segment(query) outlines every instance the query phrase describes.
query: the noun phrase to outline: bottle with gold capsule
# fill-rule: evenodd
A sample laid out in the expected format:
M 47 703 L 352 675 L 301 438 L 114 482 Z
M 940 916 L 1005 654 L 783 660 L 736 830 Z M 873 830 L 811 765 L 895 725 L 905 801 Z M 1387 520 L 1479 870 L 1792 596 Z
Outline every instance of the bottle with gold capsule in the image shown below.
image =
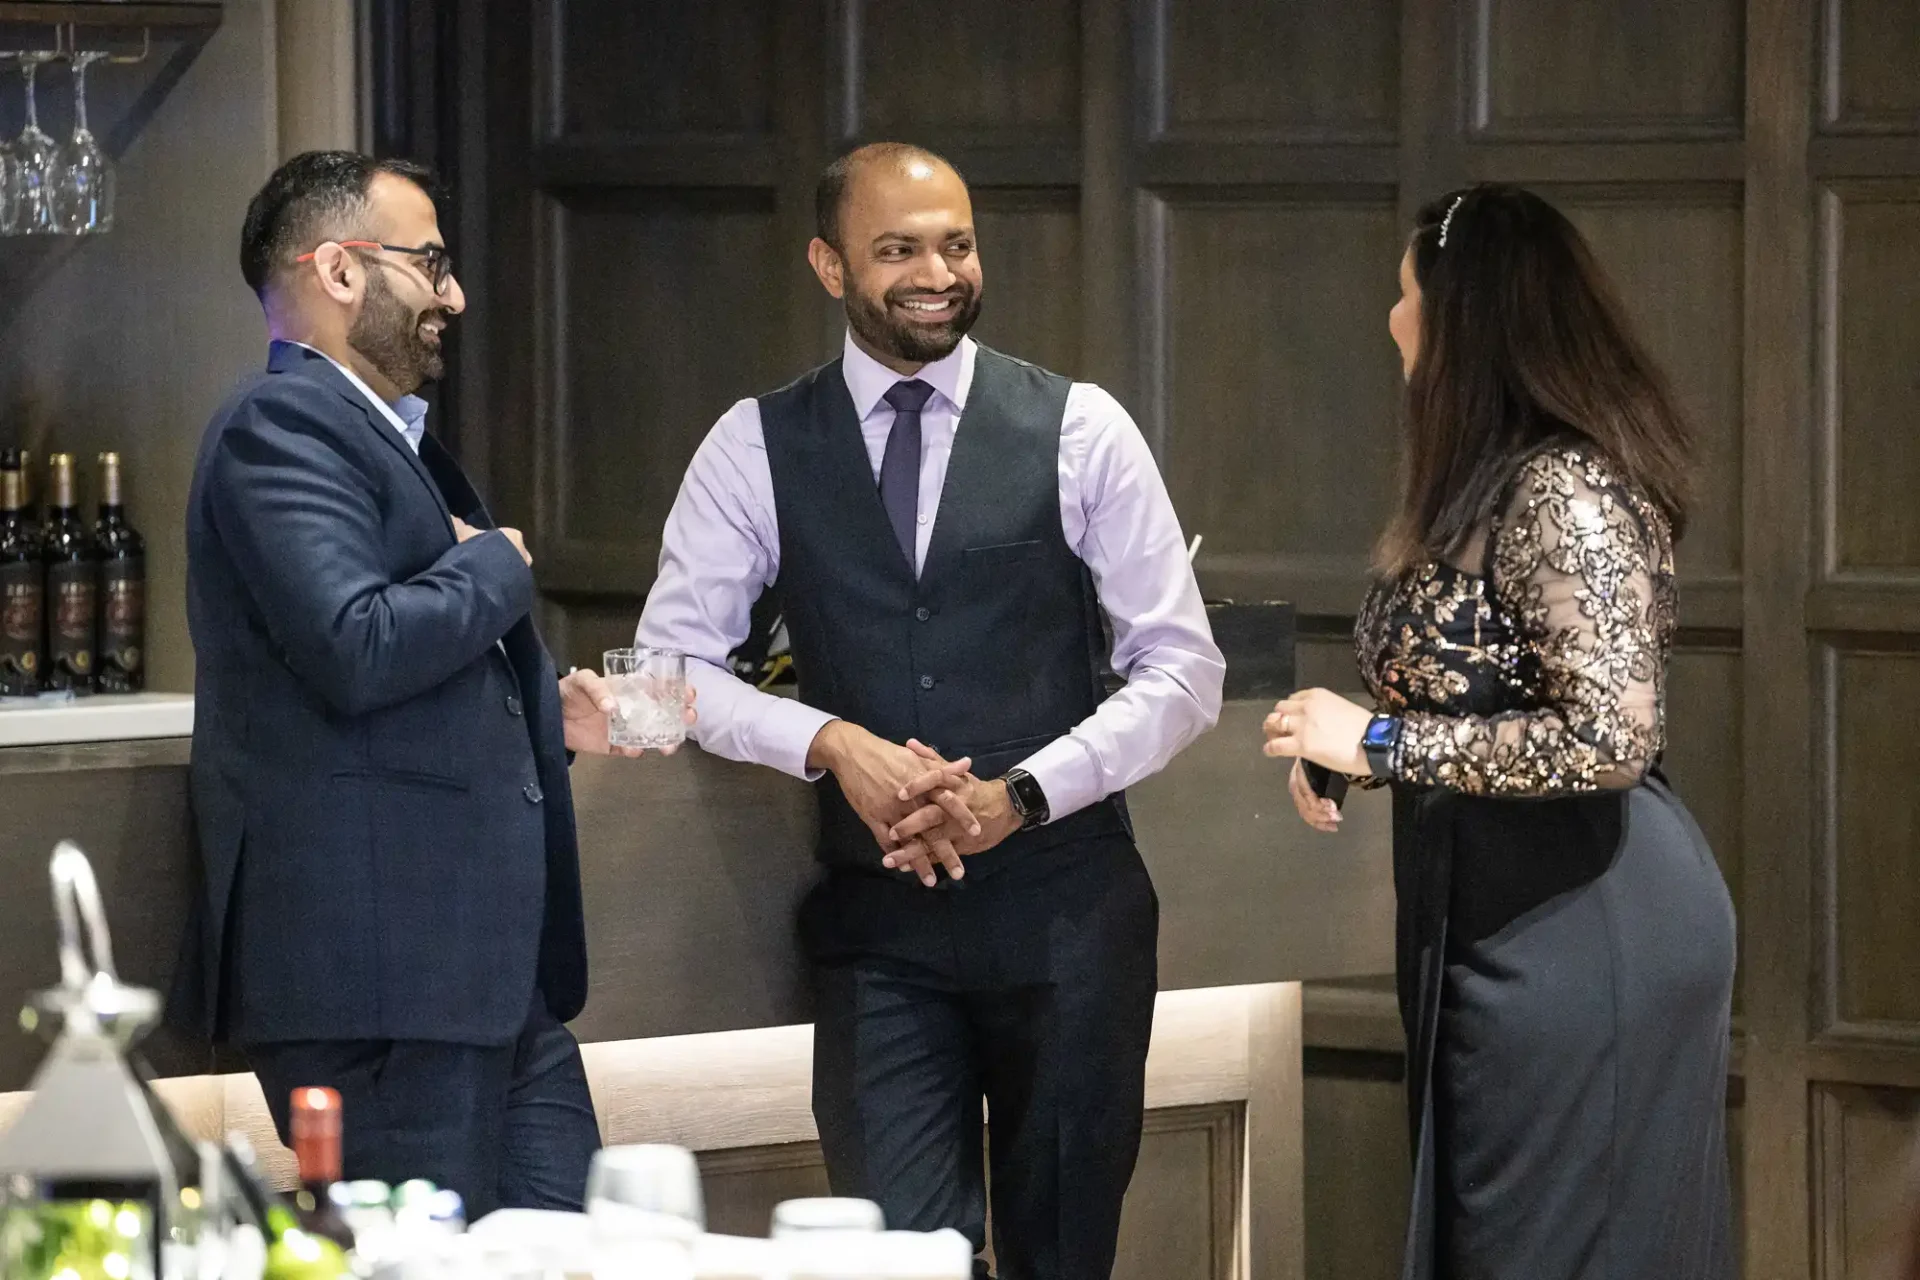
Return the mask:
M 94 549 L 98 559 L 96 684 L 105 693 L 135 693 L 146 687 L 144 632 L 146 608 L 146 583 L 143 537 L 127 520 L 123 494 L 123 473 L 119 454 L 110 452 L 99 456 L 101 487 L 99 514 L 93 532 Z
M 77 504 L 73 456 L 59 452 L 50 457 L 52 499 L 42 537 L 43 552 L 46 568 L 45 605 L 48 639 L 44 689 L 84 694 L 93 692 L 95 677 L 95 641 L 97 586 L 94 549 Z
M 0 453 L 0 697 L 31 697 L 40 693 L 44 650 L 44 571 L 38 522 L 27 505 L 22 454 L 14 449 Z

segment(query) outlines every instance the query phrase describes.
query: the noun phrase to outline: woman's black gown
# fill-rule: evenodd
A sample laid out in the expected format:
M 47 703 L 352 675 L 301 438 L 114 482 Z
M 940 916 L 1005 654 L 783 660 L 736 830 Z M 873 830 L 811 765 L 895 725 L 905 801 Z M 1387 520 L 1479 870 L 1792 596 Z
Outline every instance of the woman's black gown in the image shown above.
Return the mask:
M 1433 562 L 1373 591 L 1356 628 L 1361 670 L 1379 706 L 1405 717 L 1392 765 L 1399 997 L 1409 1041 L 1409 1093 L 1416 1166 L 1403 1277 L 1457 1280 L 1731 1280 L 1736 1272 L 1724 1127 L 1735 926 L 1727 888 L 1699 829 L 1661 775 L 1666 667 L 1675 624 L 1671 539 L 1663 516 L 1590 444 L 1566 442 L 1532 453 L 1519 467 L 1490 524 L 1454 564 Z

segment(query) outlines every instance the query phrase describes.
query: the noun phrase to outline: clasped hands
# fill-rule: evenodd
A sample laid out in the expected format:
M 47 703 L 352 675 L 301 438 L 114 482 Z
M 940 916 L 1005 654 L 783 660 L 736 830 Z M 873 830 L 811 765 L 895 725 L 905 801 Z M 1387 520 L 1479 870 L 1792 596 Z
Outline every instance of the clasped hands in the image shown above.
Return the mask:
M 933 748 L 911 739 L 902 747 L 845 721 L 835 720 L 821 729 L 808 753 L 808 766 L 832 771 L 850 805 L 869 829 L 885 854 L 883 864 L 890 869 L 911 869 L 926 887 L 938 882 L 932 864 L 939 862 L 955 880 L 965 877 L 964 857 L 995 847 L 1021 827 L 1002 780 L 984 781 L 970 773 L 970 757 L 947 762 Z

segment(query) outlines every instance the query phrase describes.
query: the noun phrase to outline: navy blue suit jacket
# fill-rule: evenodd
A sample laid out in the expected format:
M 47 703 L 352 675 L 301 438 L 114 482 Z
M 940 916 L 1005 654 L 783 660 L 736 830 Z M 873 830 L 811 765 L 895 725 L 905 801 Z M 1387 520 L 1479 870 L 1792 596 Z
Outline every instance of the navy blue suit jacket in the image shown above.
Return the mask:
M 523 1028 L 537 983 L 554 1015 L 570 1020 L 585 1003 L 586 963 L 576 840 L 555 668 L 529 616 L 536 594 L 530 571 L 508 539 L 491 533 L 457 543 L 451 517 L 490 528 L 485 509 L 449 454 L 428 436 L 418 454 L 327 359 L 292 344 L 275 344 L 267 371 L 246 381 L 211 419 L 198 456 L 187 516 L 189 619 L 197 658 L 192 790 L 205 882 L 170 1011 L 175 1021 L 241 1044 L 308 1039 L 414 1039 L 504 1044 Z

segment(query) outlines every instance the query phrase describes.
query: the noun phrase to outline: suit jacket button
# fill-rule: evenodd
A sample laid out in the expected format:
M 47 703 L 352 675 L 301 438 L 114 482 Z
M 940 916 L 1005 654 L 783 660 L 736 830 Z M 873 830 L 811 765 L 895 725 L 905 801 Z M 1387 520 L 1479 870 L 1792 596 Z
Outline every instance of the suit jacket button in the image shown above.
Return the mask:
M 919 679 L 919 685 L 922 690 L 930 690 L 934 688 L 935 682 L 934 678 L 930 675 L 922 675 Z
M 506 709 L 511 716 L 517 717 L 522 715 L 522 706 L 521 702 L 517 696 L 510 695 L 506 700 Z
M 926 622 L 931 618 L 931 611 L 926 607 L 923 606 L 916 608 L 914 615 L 917 621 Z
M 523 788 L 523 795 L 529 803 L 540 804 L 544 798 L 541 788 L 536 784 L 531 783 Z

